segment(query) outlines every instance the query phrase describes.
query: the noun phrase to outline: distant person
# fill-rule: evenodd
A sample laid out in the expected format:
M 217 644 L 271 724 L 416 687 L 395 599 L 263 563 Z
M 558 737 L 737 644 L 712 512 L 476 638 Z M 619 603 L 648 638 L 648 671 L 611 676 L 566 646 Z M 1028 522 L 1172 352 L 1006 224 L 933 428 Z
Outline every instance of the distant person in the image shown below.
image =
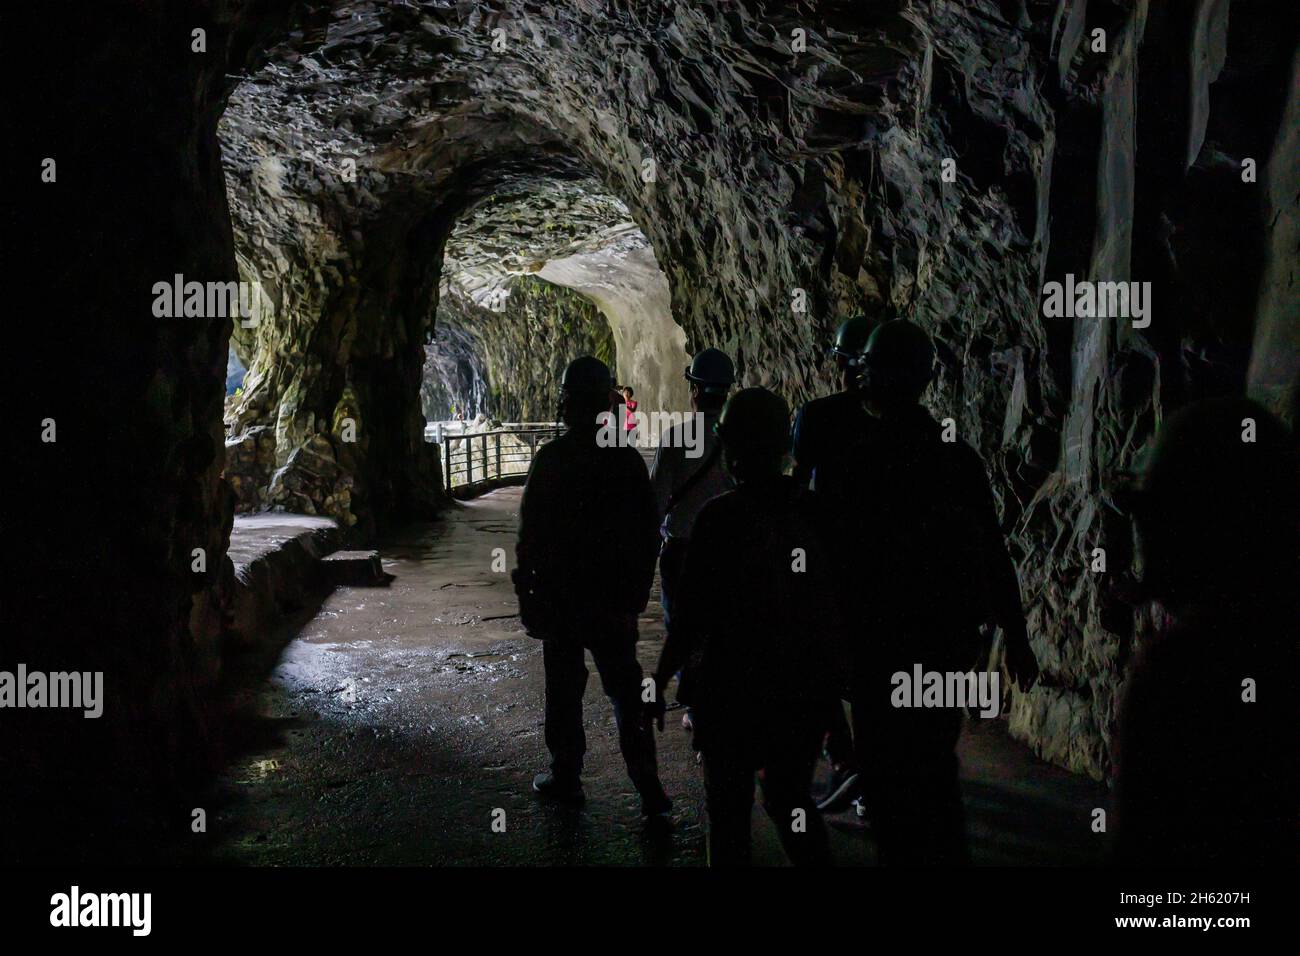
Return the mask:
M 841 391 L 807 402 L 796 414 L 792 435 L 793 477 L 804 487 L 813 482 L 817 466 L 852 445 L 875 421 L 866 410 L 858 391 L 858 365 L 861 353 L 875 324 L 866 315 L 856 315 L 841 323 L 829 352 L 834 360 Z M 818 809 L 826 813 L 841 809 L 858 796 L 859 773 L 854 755 L 852 737 L 842 702 L 836 701 L 828 711 L 825 753 L 832 768 L 826 791 L 818 799 Z
M 588 677 L 584 649 L 590 650 L 604 689 L 613 704 L 622 754 L 645 816 L 664 814 L 672 807 L 658 777 L 653 734 L 642 704 L 642 670 L 636 655 L 638 613 L 645 609 L 653 577 L 657 544 L 655 504 L 644 462 L 637 450 L 624 446 L 599 447 L 597 434 L 603 414 L 608 413 L 612 380 L 607 366 L 591 356 L 571 361 L 563 376 L 559 413 L 568 430 L 536 451 L 523 494 L 514 578 L 522 622 L 529 634 L 542 639 L 545 676 L 545 739 L 552 758 L 550 771 L 536 775 L 532 788 L 543 796 L 572 801 L 582 800 L 581 774 L 586 746 L 581 706 Z
M 1296 862 L 1297 767 L 1296 735 L 1300 690 L 1297 685 L 1296 622 L 1296 461 L 1293 439 L 1281 422 L 1258 404 L 1240 397 L 1202 402 L 1180 411 L 1163 425 L 1132 502 L 1144 587 L 1171 622 L 1140 649 L 1120 707 L 1114 850 L 1118 864 L 1146 866 L 1294 866 Z
M 651 477 L 662 542 L 659 558 L 660 580 L 665 632 L 671 631 L 677 579 L 697 514 L 707 501 L 729 489 L 730 482 L 722 467 L 721 448 L 714 430 L 721 410 L 735 379 L 734 364 L 726 354 L 715 348 L 706 348 L 696 355 L 684 374 L 689 386 L 693 419 L 666 431 L 661 437 L 651 469 Z M 683 728 L 691 730 L 690 710 L 683 715 Z
M 855 659 L 851 703 L 855 746 L 881 862 L 888 864 L 960 864 L 968 861 L 956 750 L 963 715 L 959 707 L 893 707 L 891 676 L 920 664 L 926 671 L 968 673 L 983 652 L 981 626 L 992 620 L 1004 629 L 1006 669 L 1023 689 L 1037 678 L 1037 665 L 1028 640 L 1016 573 L 999 526 L 994 499 L 983 462 L 971 447 L 932 418 L 919 401 L 933 375 L 935 353 L 928 334 L 910 322 L 894 319 L 873 330 L 862 356 L 861 397 L 876 422 L 845 454 L 817 468 L 817 489 L 838 521 L 834 539 L 848 631 Z
M 636 414 L 638 404 L 634 397 L 634 389 L 630 386 L 624 386 L 621 391 L 624 398 L 624 406 L 625 410 L 623 426 L 628 435 L 631 444 L 634 439 L 639 424 Z
M 723 462 L 737 486 L 704 504 L 698 514 L 679 580 L 673 620 L 656 671 L 655 707 L 662 728 L 663 690 L 674 674 L 683 669 L 678 697 L 688 702 L 695 716 L 694 746 L 702 753 L 708 816 L 708 850 L 710 866 L 747 865 L 750 861 L 750 820 L 756 773 L 761 772 L 765 807 L 792 862 L 806 866 L 830 863 L 825 830 L 808 792 L 821 744 L 827 706 L 840 695 L 836 681 L 842 678 L 839 622 L 833 601 L 830 559 L 818 540 L 816 507 L 794 480 L 782 474 L 788 449 L 789 409 L 784 399 L 760 387 L 738 391 L 727 403 L 718 422 Z

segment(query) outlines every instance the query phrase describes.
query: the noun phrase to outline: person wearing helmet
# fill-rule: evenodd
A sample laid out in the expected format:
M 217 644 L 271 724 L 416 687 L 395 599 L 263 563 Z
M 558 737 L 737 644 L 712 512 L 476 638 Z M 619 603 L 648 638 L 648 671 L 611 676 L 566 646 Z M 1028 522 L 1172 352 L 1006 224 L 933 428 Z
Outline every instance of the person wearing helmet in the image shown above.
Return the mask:
M 1142 588 L 1163 613 L 1158 633 L 1143 636 L 1119 707 L 1113 855 L 1116 863 L 1128 866 L 1225 867 L 1294 866 L 1297 847 L 1295 817 L 1298 800 L 1295 736 L 1298 662 L 1295 642 L 1297 513 L 1295 440 L 1280 420 L 1252 400 L 1236 397 L 1199 402 L 1182 409 L 1161 426 L 1135 492 L 1124 505 L 1135 523 Z
M 662 541 L 659 566 L 665 631 L 671 630 L 676 580 L 696 516 L 705 502 L 727 490 L 730 485 L 721 465 L 720 448 L 714 429 L 721 409 L 735 380 L 734 364 L 726 354 L 715 348 L 706 348 L 695 356 L 685 373 L 690 389 L 692 420 L 669 430 L 661 437 L 651 469 L 651 476 Z M 691 717 L 689 709 L 683 718 L 683 726 L 689 730 Z
M 801 485 L 808 486 L 813 482 L 818 464 L 839 453 L 873 423 L 857 393 L 858 363 L 874 324 L 866 315 L 855 315 L 841 323 L 828 354 L 833 358 L 841 390 L 831 395 L 815 399 L 802 406 L 796 414 L 792 432 L 793 476 Z M 824 751 L 831 769 L 829 782 L 817 805 L 822 812 L 833 812 L 846 806 L 858 796 L 859 772 L 853 750 L 852 734 L 841 702 L 830 708 Z
M 800 408 L 796 415 L 792 436 L 792 450 L 794 461 L 794 477 L 804 485 L 811 485 L 818 463 L 844 446 L 847 440 L 872 424 L 857 393 L 858 366 L 863 349 L 874 327 L 872 321 L 864 315 L 856 315 L 846 320 L 839 326 L 834 345 L 827 351 L 834 360 L 841 390 L 831 395 L 812 400 Z
M 841 632 L 833 598 L 830 559 L 817 535 L 820 516 L 807 492 L 782 473 L 788 456 L 789 407 L 783 399 L 764 388 L 746 388 L 730 397 L 717 423 L 724 465 L 736 487 L 705 503 L 697 515 L 678 585 L 673 628 L 669 631 L 655 673 L 654 713 L 662 730 L 665 686 L 680 669 L 679 695 L 697 715 L 693 744 L 702 755 L 708 816 L 709 865 L 747 865 L 750 859 L 750 820 L 756 774 L 761 770 L 765 806 L 793 863 L 813 865 L 829 863 L 825 829 L 808 792 L 821 741 L 827 706 L 839 696 Z
M 962 807 L 955 750 L 963 716 L 959 708 L 900 708 L 893 705 L 891 676 L 920 664 L 925 670 L 961 674 L 973 669 L 986 648 L 981 630 L 990 620 L 1003 628 L 1006 669 L 1024 691 L 1037 677 L 1037 665 L 1029 645 L 1015 568 L 1000 529 L 994 498 L 982 460 L 974 449 L 934 419 L 919 402 L 934 373 L 935 351 L 929 336 L 917 325 L 897 318 L 874 329 L 862 353 L 859 391 L 874 422 L 843 454 L 818 468 L 817 487 L 838 520 L 833 545 L 845 576 L 841 583 L 842 609 L 856 642 L 851 704 L 855 745 L 881 861 L 887 864 L 953 864 L 967 861 Z
M 584 650 L 589 650 L 613 706 L 622 754 L 646 816 L 665 814 L 671 806 L 658 777 L 653 731 L 642 707 L 642 670 L 636 655 L 637 616 L 646 606 L 653 577 L 658 540 L 654 500 L 643 459 L 634 448 L 618 444 L 602 447 L 597 434 L 610 409 L 611 375 L 605 363 L 587 355 L 570 363 L 563 376 L 558 414 L 568 430 L 538 450 L 529 471 L 521 503 L 514 580 L 522 622 L 530 635 L 542 639 L 545 676 L 545 740 L 552 757 L 550 771 L 536 775 L 532 789 L 544 796 L 576 801 L 582 798 L 581 774 L 586 747 L 581 707 L 588 676 Z

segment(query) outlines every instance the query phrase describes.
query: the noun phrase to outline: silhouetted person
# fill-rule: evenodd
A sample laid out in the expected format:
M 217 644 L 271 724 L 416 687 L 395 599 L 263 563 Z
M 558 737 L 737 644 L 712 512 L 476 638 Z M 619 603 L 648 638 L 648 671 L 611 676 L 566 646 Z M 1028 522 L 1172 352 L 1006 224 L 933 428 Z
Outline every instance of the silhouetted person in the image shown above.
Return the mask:
M 817 539 L 815 506 L 794 480 L 782 474 L 788 444 L 789 410 L 784 400 L 763 388 L 743 389 L 729 400 L 718 422 L 725 466 L 737 487 L 705 504 L 697 517 L 679 581 L 674 627 L 667 637 L 656 672 L 656 706 L 662 728 L 663 688 L 683 666 L 679 695 L 695 712 L 695 747 L 702 753 L 709 823 L 710 865 L 744 865 L 750 862 L 750 821 L 756 772 L 761 771 L 765 805 L 791 860 L 800 865 L 829 863 L 825 831 L 808 792 L 823 733 L 827 706 L 839 696 L 836 682 L 844 673 L 838 654 L 839 627 L 831 590 L 829 558 Z
M 813 483 L 817 465 L 840 454 L 862 437 L 875 421 L 866 410 L 858 391 L 858 362 L 874 325 L 865 315 L 856 315 L 841 323 L 829 352 L 833 358 L 841 387 L 839 392 L 807 402 L 796 414 L 792 434 L 793 476 L 802 487 Z M 844 806 L 857 795 L 858 773 L 851 734 L 842 703 L 837 700 L 828 711 L 825 753 L 832 767 L 828 788 L 818 801 L 818 810 L 832 811 Z
M 1240 397 L 1200 403 L 1180 411 L 1162 427 L 1133 503 L 1145 591 L 1161 605 L 1170 623 L 1138 655 L 1120 708 L 1114 856 L 1121 864 L 1189 866 L 1295 864 L 1297 796 L 1296 525 L 1296 461 L 1291 435 L 1264 407 Z
M 596 358 L 584 357 L 571 362 L 564 374 L 559 413 L 568 431 L 539 449 L 530 469 L 521 505 L 515 583 L 523 623 L 530 634 L 543 639 L 546 695 L 545 739 L 552 756 L 551 771 L 535 777 L 532 788 L 542 795 L 574 800 L 582 799 L 581 774 L 586 747 L 582 721 L 582 702 L 588 675 L 583 648 L 590 650 L 617 721 L 620 745 L 630 777 L 641 796 L 644 815 L 664 813 L 671 807 L 658 778 L 652 729 L 643 712 L 640 664 L 636 658 L 637 616 L 646 606 L 653 575 L 657 543 L 655 506 L 645 465 L 638 451 L 615 442 L 603 447 L 597 441 L 602 419 L 609 411 L 611 380 L 608 368 Z
M 975 666 L 982 650 L 981 626 L 991 620 L 1003 627 L 1007 669 L 1023 688 L 1037 678 L 1037 666 L 1029 646 L 1016 573 L 998 523 L 994 499 L 982 461 L 970 446 L 934 419 L 919 402 L 933 375 L 934 350 L 928 334 L 910 322 L 895 319 L 874 330 L 862 355 L 862 397 L 876 423 L 845 454 L 819 468 L 816 482 L 829 511 L 837 516 L 836 554 L 846 576 L 840 588 L 855 663 L 851 700 L 855 745 L 881 861 L 887 864 L 958 864 L 968 861 L 955 746 L 962 726 L 960 707 L 896 708 L 891 701 L 892 675 L 921 665 L 925 671 L 966 673 Z
M 706 348 L 696 355 L 684 374 L 689 384 L 692 413 L 699 417 L 669 430 L 661 436 L 651 470 L 651 475 L 662 538 L 659 565 L 665 631 L 670 632 L 673 624 L 676 583 L 697 514 L 706 502 L 730 488 L 730 481 L 722 468 L 720 444 L 714 431 L 720 412 L 735 379 L 734 365 L 726 354 L 715 348 Z M 689 709 L 683 719 L 683 727 L 691 729 Z
M 803 486 L 812 486 L 815 470 L 819 463 L 839 453 L 872 424 L 873 420 L 865 408 L 858 392 L 858 365 L 861 354 L 874 327 L 870 319 L 862 314 L 845 320 L 837 330 L 835 342 L 828 351 L 834 360 L 841 390 L 831 395 L 812 400 L 801 407 L 796 414 L 792 437 L 793 476 Z

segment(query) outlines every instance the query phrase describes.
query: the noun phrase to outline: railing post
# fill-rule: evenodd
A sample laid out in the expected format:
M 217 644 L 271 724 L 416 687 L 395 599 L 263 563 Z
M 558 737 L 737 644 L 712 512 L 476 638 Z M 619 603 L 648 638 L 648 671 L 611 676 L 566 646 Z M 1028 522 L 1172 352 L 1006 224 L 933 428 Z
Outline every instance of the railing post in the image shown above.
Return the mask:
M 487 434 L 482 434 L 480 441 L 480 447 L 482 466 L 483 481 L 486 482 L 489 478 L 487 452 Z
M 501 442 L 502 434 L 498 433 L 495 438 L 495 468 L 497 481 L 501 479 L 502 475 Z
M 443 435 L 443 442 L 442 446 L 443 450 L 444 470 L 444 482 L 446 491 L 450 494 L 451 486 L 451 465 L 450 438 Z

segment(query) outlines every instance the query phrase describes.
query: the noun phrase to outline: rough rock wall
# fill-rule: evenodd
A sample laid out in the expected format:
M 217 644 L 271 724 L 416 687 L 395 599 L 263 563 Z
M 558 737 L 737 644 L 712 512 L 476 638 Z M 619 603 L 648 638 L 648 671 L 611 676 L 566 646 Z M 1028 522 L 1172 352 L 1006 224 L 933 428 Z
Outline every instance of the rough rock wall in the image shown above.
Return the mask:
M 685 331 L 674 321 L 671 311 L 671 292 L 652 250 L 647 244 L 628 250 L 609 248 L 552 260 L 536 273 L 543 279 L 577 291 L 595 303 L 606 318 L 612 331 L 617 362 L 613 367 L 619 383 L 631 385 L 641 411 L 689 411 L 689 396 L 684 370 L 691 357 L 685 348 Z M 642 426 L 649 438 L 649 419 L 642 417 Z
M 689 350 L 716 344 L 736 355 L 743 384 L 769 383 L 796 402 L 832 388 L 820 349 L 845 313 L 889 306 L 923 324 L 938 338 L 942 371 L 928 401 L 985 454 L 1017 561 L 1044 683 L 1013 700 L 1012 727 L 1050 760 L 1103 777 L 1124 663 L 1147 622 L 1111 597 L 1105 583 L 1129 562 L 1129 526 L 1103 499 L 1107 474 L 1127 466 L 1165 413 L 1190 398 L 1254 385 L 1279 407 L 1294 401 L 1294 169 L 1287 169 L 1296 12 L 1289 4 L 1120 0 L 896 0 L 879 3 L 498 2 L 469 5 L 314 4 L 315 24 L 270 52 L 272 65 L 240 87 L 226 113 L 223 141 L 240 257 L 275 286 L 276 325 L 256 335 L 247 424 L 274 419 L 280 467 L 314 434 L 327 436 L 353 366 L 359 411 L 373 441 L 350 466 L 378 514 L 401 498 L 368 490 L 392 478 L 415 433 L 418 405 L 414 362 L 435 291 L 438 255 L 452 222 L 506 171 L 556 176 L 578 162 L 622 200 L 652 244 Z M 1043 317 L 1042 283 L 1066 278 L 1152 282 L 1152 324 Z M 1107 549 L 1108 574 L 1091 573 L 1086 556 Z M 1257 182 L 1242 182 L 1241 160 L 1258 162 Z M 345 158 L 357 162 L 356 183 L 341 178 Z
M 462 412 L 467 421 L 487 412 L 487 370 L 476 339 L 463 328 L 442 322 L 436 328 L 433 342 L 425 347 L 426 361 L 421 389 L 421 409 L 427 421 L 433 422 L 450 420 Z
M 481 307 L 466 299 L 441 299 L 438 318 L 440 327 L 462 330 L 474 340 L 474 353 L 484 361 L 487 382 L 486 413 L 499 421 L 549 422 L 556 420 L 559 385 L 565 367 L 572 358 L 583 353 L 597 356 L 613 368 L 616 361 L 613 334 L 604 316 L 586 297 L 533 276 L 518 276 L 510 284 L 508 296 L 498 309 Z
M 214 758 L 209 745 L 222 735 L 206 705 L 217 680 L 232 570 L 225 556 L 232 512 L 222 470 L 221 410 L 230 320 L 155 315 L 153 285 L 179 274 L 201 281 L 232 281 L 237 271 L 216 130 L 232 77 L 254 67 L 253 57 L 288 27 L 272 4 L 216 2 L 205 6 L 206 54 L 191 52 L 192 17 L 175 3 L 141 2 L 96 15 L 60 5 L 6 11 L 6 33 L 49 55 L 27 58 L 9 88 L 41 90 L 40 97 L 16 98 L 10 144 L 8 177 L 33 200 L 12 206 L 7 260 L 29 288 L 42 290 L 58 306 L 23 338 L 23 362 L 9 374 L 19 434 L 6 476 L 9 510 L 4 531 L 23 551 L 10 569 L 7 587 L 22 598 L 6 602 L 0 662 L 2 670 L 103 672 L 103 716 L 89 721 L 76 709 L 7 711 L 0 760 L 0 799 L 22 810 L 5 810 L 9 859 L 21 859 L 31 834 L 41 835 L 33 860 L 49 860 L 51 833 L 131 842 L 132 824 L 161 795 L 166 818 L 183 827 L 174 793 Z M 48 158 L 53 180 L 40 179 Z
M 482 356 L 491 345 L 492 335 L 477 334 L 477 357 L 467 360 L 461 338 L 445 335 L 448 322 L 458 331 L 472 314 L 510 310 L 509 294 L 521 279 L 533 283 L 524 288 L 538 291 L 535 276 L 558 288 L 573 289 L 600 308 L 614 333 L 616 350 L 605 349 L 620 382 L 633 385 L 645 406 L 685 408 L 685 390 L 680 371 L 686 359 L 683 330 L 671 319 L 669 288 L 645 236 L 630 219 L 627 207 L 588 174 L 541 179 L 535 174 L 514 176 L 461 217 L 445 245 L 435 341 L 446 346 L 449 352 L 430 367 L 449 384 L 461 375 L 457 369 L 482 363 Z M 520 388 L 512 380 L 514 365 L 498 362 L 490 391 L 497 397 L 489 412 L 497 418 L 510 418 L 505 409 L 519 407 L 520 392 L 532 388 L 538 371 L 519 364 Z M 577 339 L 566 346 L 569 359 L 596 344 Z M 570 303 L 586 316 L 589 311 L 581 298 L 570 295 L 556 301 Z M 490 322 L 490 328 L 508 328 L 510 323 Z M 551 309 L 548 315 L 563 320 L 563 312 Z
M 1150 619 L 1117 600 L 1111 581 L 1131 566 L 1131 528 L 1106 502 L 1109 478 L 1130 467 L 1163 416 L 1184 403 L 1204 396 L 1245 391 L 1252 334 L 1280 318 L 1269 310 L 1255 311 L 1264 277 L 1262 248 L 1273 225 L 1263 217 L 1264 194 L 1258 182 L 1243 181 L 1243 159 L 1270 167 L 1294 50 L 1294 19 L 1267 5 L 1234 4 L 1232 31 L 1226 2 L 1186 4 L 1139 4 L 1070 9 L 1035 39 L 1052 50 L 1059 86 L 1047 96 L 1056 118 L 1047 246 L 1042 262 L 1044 281 L 1075 277 L 1151 282 L 1150 326 L 1119 319 L 1074 319 L 1068 366 L 1046 354 L 1056 372 L 1042 408 L 1062 424 L 1056 468 L 1029 498 L 1015 479 L 1025 473 L 1020 455 L 981 446 L 1018 500 L 1006 510 L 1020 555 L 1022 585 L 1050 678 L 1032 694 L 1015 698 L 1010 725 L 1050 760 L 1100 776 L 1108 773 L 1115 714 L 1127 658 L 1152 629 Z M 1105 29 L 1108 53 L 1104 60 L 1089 47 L 1095 29 Z M 1013 410 L 1024 424 L 1033 405 L 1008 410 L 1003 435 L 1013 435 Z M 1098 547 L 1107 554 L 1107 574 L 1090 570 Z M 1282 28 L 1271 42 L 1260 32 Z M 1288 387 L 1294 400 L 1294 361 Z
M 255 224 L 275 228 L 278 238 L 264 235 L 258 228 L 236 234 L 243 277 L 257 282 L 269 306 L 250 328 L 238 324 L 235 331 L 253 356 L 242 392 L 226 415 L 233 464 L 240 462 L 239 446 L 262 439 L 258 427 L 274 427 L 274 471 L 259 503 L 311 514 L 324 513 L 366 534 L 380 517 L 432 515 L 438 504 L 438 460 L 423 440 L 423 421 L 416 398 L 422 374 L 427 310 L 435 300 L 441 243 L 447 232 L 422 209 L 394 199 L 394 206 L 365 219 L 366 198 L 357 196 L 359 221 L 348 221 L 338 205 L 326 208 L 282 202 L 283 221 Z M 288 172 L 273 158 L 240 170 L 249 176 L 240 187 L 272 204 Z M 328 175 L 308 166 L 299 175 Z

